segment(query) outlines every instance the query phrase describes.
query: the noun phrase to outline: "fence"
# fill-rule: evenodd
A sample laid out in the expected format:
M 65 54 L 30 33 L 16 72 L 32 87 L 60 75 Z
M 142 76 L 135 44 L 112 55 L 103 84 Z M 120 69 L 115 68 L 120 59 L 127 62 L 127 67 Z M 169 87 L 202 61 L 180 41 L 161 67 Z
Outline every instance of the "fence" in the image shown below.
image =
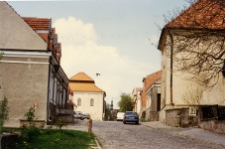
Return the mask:
M 206 106 L 200 106 L 201 111 L 200 120 L 214 120 L 212 119 L 219 120 L 225 120 L 225 106 L 213 105 L 210 105 Z
M 0 138 L 0 149 L 12 149 L 16 148 L 15 145 L 15 144 L 17 141 L 19 136 L 17 135 L 19 134 L 12 134 L 8 135 L 1 135 Z

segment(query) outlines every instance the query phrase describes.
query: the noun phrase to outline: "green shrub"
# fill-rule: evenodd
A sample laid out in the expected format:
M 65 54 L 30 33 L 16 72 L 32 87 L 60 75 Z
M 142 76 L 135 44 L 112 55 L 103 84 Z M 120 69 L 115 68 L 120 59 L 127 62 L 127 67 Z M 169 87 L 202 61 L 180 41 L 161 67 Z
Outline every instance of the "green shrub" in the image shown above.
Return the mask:
M 21 129 L 21 134 L 19 138 L 20 141 L 26 142 L 30 142 L 34 140 L 34 138 L 41 134 L 39 128 L 38 128 L 34 126 L 32 126 L 28 128 L 25 126 L 22 128 Z
M 35 111 L 33 107 L 32 107 L 28 110 L 29 111 L 25 113 L 24 116 L 26 116 L 28 121 L 30 122 L 34 119 L 35 115 L 34 113 Z

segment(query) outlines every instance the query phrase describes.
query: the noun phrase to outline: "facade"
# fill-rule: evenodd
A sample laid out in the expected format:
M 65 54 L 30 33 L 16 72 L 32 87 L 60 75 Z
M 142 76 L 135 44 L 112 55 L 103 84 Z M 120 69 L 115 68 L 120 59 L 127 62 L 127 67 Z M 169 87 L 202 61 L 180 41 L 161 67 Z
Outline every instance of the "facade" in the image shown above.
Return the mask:
M 77 105 L 76 110 L 76 111 L 80 111 L 83 113 L 89 113 L 92 119 L 95 120 L 99 120 L 101 121 L 105 119 L 104 117 L 105 113 L 105 100 L 106 94 L 103 90 L 96 86 L 94 80 L 88 76 L 88 75 L 83 72 L 80 72 L 70 78 L 69 82 L 70 87 L 73 92 L 74 95 L 72 101 Z
M 161 75 L 162 71 L 161 70 L 147 76 L 146 78 L 148 81 L 148 85 L 146 89 L 146 120 L 149 121 L 158 121 L 158 117 L 159 112 L 161 109 Z
M 0 66 L 0 84 L 2 87 L 0 91 L 0 99 L 7 97 L 10 111 L 9 114 L 9 119 L 4 126 L 9 127 L 20 127 L 20 120 L 25 119 L 24 114 L 32 107 L 36 108 L 35 111 L 35 120 L 43 121 L 44 124 L 49 124 L 53 122 L 58 118 L 63 118 L 68 122 L 73 120 L 73 109 L 69 108 L 68 104 L 69 88 L 68 90 L 69 81 L 66 75 L 60 65 L 61 47 L 57 40 L 56 34 L 52 31 L 51 24 L 51 19 L 33 18 L 22 18 L 5 2 L 0 2 L 0 13 L 2 14 L 0 17 L 0 30 L 1 34 L 0 39 L 0 51 L 4 52 L 4 54 Z
M 137 87 L 133 89 L 132 93 L 132 97 L 134 102 L 133 105 L 133 111 L 137 112 L 140 116 L 141 106 L 141 98 L 142 88 L 138 87 Z
M 183 39 L 189 37 L 187 35 L 193 33 L 200 35 L 205 29 L 207 30 L 224 31 L 225 25 L 221 24 L 221 20 L 217 20 L 222 16 L 224 16 L 224 9 L 221 4 L 211 0 L 198 0 L 197 2 L 190 6 L 187 10 L 183 11 L 180 15 L 164 26 L 161 35 L 159 43 L 158 48 L 162 53 L 162 68 L 161 91 L 161 102 L 160 121 L 167 123 L 166 122 L 166 111 L 172 109 L 180 108 L 190 105 L 183 100 L 183 96 L 186 94 L 187 90 L 191 87 L 193 88 L 193 94 L 199 88 L 204 87 L 200 85 L 193 79 L 185 79 L 190 77 L 192 75 L 187 72 L 183 73 L 175 70 L 175 66 L 179 66 L 181 64 L 176 61 L 176 57 L 174 56 L 174 51 L 183 43 L 178 39 Z M 197 104 L 204 105 L 215 104 L 225 105 L 224 78 L 221 72 L 218 77 L 218 82 L 214 87 L 209 90 L 203 90 L 202 96 L 200 100 Z M 211 7 L 215 10 L 223 10 L 218 12 L 223 13 L 223 14 L 217 14 L 218 18 L 212 21 L 201 24 L 204 26 L 197 24 L 197 22 L 204 22 L 208 19 L 210 19 L 210 15 L 213 16 L 213 11 L 210 11 Z M 200 45 L 196 50 L 200 50 L 205 45 L 199 44 Z M 207 39 L 209 44 L 211 39 L 212 39 L 209 35 Z M 212 82 L 214 78 L 210 80 Z M 218 23 L 220 25 L 218 28 Z M 195 9 L 200 8 L 202 9 Z M 180 56 L 182 55 L 175 55 Z

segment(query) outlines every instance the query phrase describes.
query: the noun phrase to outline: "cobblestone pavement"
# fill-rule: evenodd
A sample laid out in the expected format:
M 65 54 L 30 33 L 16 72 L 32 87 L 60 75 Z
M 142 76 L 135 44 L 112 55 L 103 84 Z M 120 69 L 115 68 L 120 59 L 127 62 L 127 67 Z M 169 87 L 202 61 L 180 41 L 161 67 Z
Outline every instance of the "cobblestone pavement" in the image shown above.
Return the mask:
M 93 132 L 102 148 L 103 149 L 160 149 L 225 149 L 225 146 L 221 145 L 208 141 L 204 140 L 183 135 L 179 133 L 183 128 L 177 128 L 159 129 L 143 126 L 145 125 L 125 124 L 121 123 L 123 122 L 111 121 L 93 121 Z

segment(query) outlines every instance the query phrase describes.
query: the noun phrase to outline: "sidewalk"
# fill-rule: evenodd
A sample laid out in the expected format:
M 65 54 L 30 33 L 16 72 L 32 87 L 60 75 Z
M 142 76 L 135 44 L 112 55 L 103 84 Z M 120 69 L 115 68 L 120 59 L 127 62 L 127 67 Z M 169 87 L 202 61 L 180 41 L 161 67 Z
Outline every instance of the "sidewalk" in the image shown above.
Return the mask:
M 178 132 L 178 134 L 186 135 L 191 137 L 201 139 L 212 142 L 223 145 L 225 145 L 225 135 L 220 134 L 213 132 L 209 132 L 211 131 L 204 130 L 200 128 L 188 127 L 190 128 L 180 128 L 180 130 L 176 132 Z M 140 122 L 140 124 L 145 126 L 154 128 L 163 129 L 171 129 L 176 127 L 169 126 L 162 123 L 158 121 L 154 121 L 152 122 Z

